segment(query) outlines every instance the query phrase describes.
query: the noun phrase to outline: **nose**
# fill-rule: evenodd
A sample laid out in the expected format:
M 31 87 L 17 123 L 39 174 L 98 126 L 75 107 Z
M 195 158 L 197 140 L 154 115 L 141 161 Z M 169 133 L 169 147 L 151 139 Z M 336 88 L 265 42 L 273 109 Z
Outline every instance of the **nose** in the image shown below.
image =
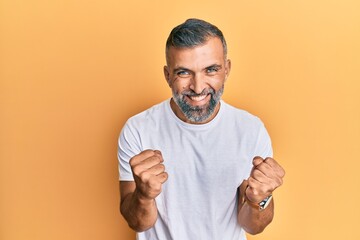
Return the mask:
M 192 90 L 197 94 L 198 94 L 202 93 L 206 86 L 206 82 L 204 77 L 200 76 L 199 74 L 195 74 L 192 79 L 191 81 L 190 88 Z

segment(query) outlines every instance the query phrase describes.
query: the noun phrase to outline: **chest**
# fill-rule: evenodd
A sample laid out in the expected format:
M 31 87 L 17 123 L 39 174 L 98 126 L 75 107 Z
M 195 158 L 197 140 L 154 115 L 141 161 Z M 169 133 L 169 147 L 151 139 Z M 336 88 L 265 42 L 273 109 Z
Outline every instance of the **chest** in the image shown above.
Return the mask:
M 161 151 L 164 159 L 164 164 L 169 176 L 169 181 L 180 187 L 188 188 L 198 182 L 201 187 L 201 191 L 205 191 L 208 189 L 213 189 L 220 181 L 222 186 L 226 186 L 236 189 L 247 176 L 251 168 L 252 153 L 254 144 L 247 135 L 235 130 L 218 129 L 211 131 L 180 131 L 180 129 L 164 129 L 156 131 L 159 138 L 147 138 L 143 140 L 143 145 L 144 149 L 156 149 Z

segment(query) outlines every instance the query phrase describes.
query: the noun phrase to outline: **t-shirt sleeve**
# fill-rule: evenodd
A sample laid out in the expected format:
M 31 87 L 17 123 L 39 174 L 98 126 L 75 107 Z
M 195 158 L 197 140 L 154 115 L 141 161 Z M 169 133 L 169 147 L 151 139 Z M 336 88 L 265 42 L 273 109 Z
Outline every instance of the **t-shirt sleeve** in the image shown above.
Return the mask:
M 262 123 L 260 128 L 256 146 L 255 147 L 254 157 L 257 156 L 259 156 L 263 158 L 264 159 L 268 157 L 273 157 L 273 152 L 271 140 L 269 135 L 263 123 Z
M 247 179 L 250 175 L 251 171 L 253 167 L 253 158 L 257 156 L 259 156 L 263 158 L 264 159 L 268 157 L 273 157 L 273 152 L 271 140 L 269 135 L 263 123 L 260 121 L 259 125 L 257 127 L 257 133 L 253 143 L 254 143 L 254 145 L 251 152 L 250 152 L 248 161 L 246 167 L 247 171 L 246 169 L 247 174 L 246 174 L 244 179 Z
M 140 143 L 139 138 L 131 129 L 131 128 L 128 123 L 126 123 L 121 132 L 118 141 L 118 162 L 119 180 L 122 181 L 134 181 L 133 175 L 131 169 L 129 162 L 132 157 L 140 153 L 141 151 Z

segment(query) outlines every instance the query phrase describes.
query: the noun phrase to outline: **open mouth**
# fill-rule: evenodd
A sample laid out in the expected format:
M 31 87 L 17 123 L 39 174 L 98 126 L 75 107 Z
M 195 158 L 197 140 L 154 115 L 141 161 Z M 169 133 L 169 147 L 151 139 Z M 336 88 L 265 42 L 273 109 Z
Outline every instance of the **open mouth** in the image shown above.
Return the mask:
M 188 101 L 191 105 L 195 105 L 197 106 L 202 105 L 208 102 L 211 96 L 211 94 L 201 94 L 203 95 L 190 96 L 188 95 L 186 96 L 189 101 Z
M 196 102 L 197 102 L 201 101 L 205 99 L 207 95 L 201 95 L 197 96 L 189 96 L 190 99 Z

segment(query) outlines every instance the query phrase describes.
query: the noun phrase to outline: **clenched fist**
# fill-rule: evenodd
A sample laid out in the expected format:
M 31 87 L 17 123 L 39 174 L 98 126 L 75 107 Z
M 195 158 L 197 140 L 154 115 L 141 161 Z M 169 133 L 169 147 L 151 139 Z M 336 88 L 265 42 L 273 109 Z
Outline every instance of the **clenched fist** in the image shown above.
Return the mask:
M 161 193 L 162 189 L 162 184 L 168 179 L 168 175 L 165 171 L 165 166 L 161 163 L 163 163 L 163 159 L 160 151 L 156 150 L 146 150 L 130 159 L 130 164 L 134 178 L 137 190 L 141 196 L 146 199 L 153 199 Z
M 267 197 L 278 187 L 282 185 L 285 172 L 283 168 L 272 158 L 268 157 L 269 158 L 264 159 L 260 157 L 255 157 L 253 160 L 253 167 L 249 177 L 247 181 L 248 185 L 246 189 L 246 198 L 250 201 L 254 203 L 258 203 Z

